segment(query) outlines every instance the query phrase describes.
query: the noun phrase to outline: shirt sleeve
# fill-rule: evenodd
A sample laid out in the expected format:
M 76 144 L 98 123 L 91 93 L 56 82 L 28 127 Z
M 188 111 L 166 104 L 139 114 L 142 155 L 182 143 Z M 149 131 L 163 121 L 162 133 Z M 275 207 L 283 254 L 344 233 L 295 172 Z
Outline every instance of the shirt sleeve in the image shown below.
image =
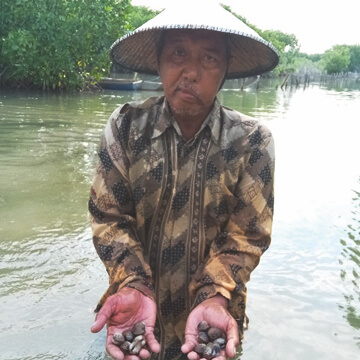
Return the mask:
M 245 140 L 245 153 L 243 157 L 243 171 L 240 172 L 238 181 L 233 194 L 226 197 L 229 211 L 229 217 L 227 222 L 211 245 L 209 255 L 206 260 L 198 269 L 190 284 L 190 292 L 194 300 L 193 305 L 194 307 L 206 299 L 220 293 L 229 300 L 228 310 L 237 321 L 241 332 L 246 318 L 245 312 L 246 304 L 246 284 L 249 280 L 251 273 L 259 263 L 261 255 L 270 247 L 274 202 L 274 168 L 275 162 L 274 143 L 271 133 L 266 127 L 259 125 L 248 134 Z
M 100 301 L 95 311 L 99 310 L 107 298 L 125 286 L 135 288 L 150 297 L 154 298 L 151 270 L 144 257 L 142 245 L 136 234 L 136 222 L 134 202 L 129 180 L 129 163 L 124 146 L 121 141 L 129 127 L 130 120 L 119 108 L 111 116 L 106 126 L 101 140 L 99 152 L 99 159 L 92 184 L 90 198 L 88 203 L 93 235 L 93 243 L 98 254 L 105 266 L 109 276 L 109 286 Z

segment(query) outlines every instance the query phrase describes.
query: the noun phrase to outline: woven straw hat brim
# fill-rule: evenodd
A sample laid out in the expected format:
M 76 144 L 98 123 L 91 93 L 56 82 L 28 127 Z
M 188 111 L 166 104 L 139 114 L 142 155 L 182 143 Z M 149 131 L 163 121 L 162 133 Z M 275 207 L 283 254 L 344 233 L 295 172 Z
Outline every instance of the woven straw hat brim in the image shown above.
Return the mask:
M 176 9 L 167 9 L 134 31 L 116 41 L 111 48 L 111 56 L 113 60 L 121 66 L 125 68 L 136 72 L 154 75 L 158 75 L 157 66 L 156 41 L 160 32 L 165 30 L 182 29 L 204 30 L 220 32 L 228 35 L 230 39 L 231 55 L 231 61 L 229 65 L 226 78 L 231 79 L 242 78 L 262 74 L 272 70 L 276 67 L 279 61 L 278 53 L 274 47 L 263 39 L 254 31 L 226 10 L 219 6 L 216 9 L 216 17 L 210 17 L 206 14 L 193 11 L 190 15 L 186 14 L 186 21 L 181 22 L 181 17 Z

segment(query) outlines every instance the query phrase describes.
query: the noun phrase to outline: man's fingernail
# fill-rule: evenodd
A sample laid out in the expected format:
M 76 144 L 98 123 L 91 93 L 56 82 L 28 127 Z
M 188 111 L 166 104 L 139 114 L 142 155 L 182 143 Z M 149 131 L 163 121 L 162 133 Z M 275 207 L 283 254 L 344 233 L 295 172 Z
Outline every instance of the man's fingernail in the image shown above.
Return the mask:
M 95 326 L 97 323 L 97 321 L 95 321 L 91 327 L 91 328 L 95 327 Z

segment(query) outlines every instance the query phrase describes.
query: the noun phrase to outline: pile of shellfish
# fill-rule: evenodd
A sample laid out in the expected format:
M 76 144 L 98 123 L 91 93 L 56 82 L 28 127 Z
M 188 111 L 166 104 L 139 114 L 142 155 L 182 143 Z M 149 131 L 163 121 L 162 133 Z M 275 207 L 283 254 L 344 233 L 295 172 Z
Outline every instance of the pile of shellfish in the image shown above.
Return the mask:
M 195 346 L 194 351 L 197 352 L 200 356 L 209 360 L 214 358 L 220 356 L 220 351 L 225 348 L 226 344 L 226 339 L 223 335 L 223 331 L 219 328 L 210 326 L 210 324 L 205 321 L 201 321 L 197 327 L 199 332 L 198 337 L 198 341 L 199 343 Z
M 113 334 L 112 343 L 120 348 L 125 354 L 138 355 L 141 349 L 145 346 L 146 342 L 145 337 L 145 322 L 138 322 L 133 326 L 131 330 L 126 330 L 122 332 L 116 332 Z
M 193 350 L 198 353 L 201 357 L 210 360 L 216 357 L 220 356 L 220 351 L 226 347 L 226 339 L 221 329 L 216 327 L 213 327 L 205 321 L 201 321 L 198 325 L 198 343 Z M 125 354 L 138 355 L 141 349 L 146 345 L 145 334 L 145 322 L 138 322 L 133 326 L 131 330 L 126 330 L 122 332 L 116 332 L 113 334 L 112 343 L 120 348 Z

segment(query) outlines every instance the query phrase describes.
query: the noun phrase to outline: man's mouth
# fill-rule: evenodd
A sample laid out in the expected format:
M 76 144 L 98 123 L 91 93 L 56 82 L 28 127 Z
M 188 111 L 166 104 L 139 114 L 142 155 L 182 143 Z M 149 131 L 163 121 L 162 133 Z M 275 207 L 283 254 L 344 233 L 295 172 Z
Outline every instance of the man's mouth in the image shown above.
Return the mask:
M 176 89 L 180 94 L 181 97 L 185 100 L 198 100 L 199 98 L 199 96 L 197 92 L 194 88 L 190 86 L 178 85 Z

